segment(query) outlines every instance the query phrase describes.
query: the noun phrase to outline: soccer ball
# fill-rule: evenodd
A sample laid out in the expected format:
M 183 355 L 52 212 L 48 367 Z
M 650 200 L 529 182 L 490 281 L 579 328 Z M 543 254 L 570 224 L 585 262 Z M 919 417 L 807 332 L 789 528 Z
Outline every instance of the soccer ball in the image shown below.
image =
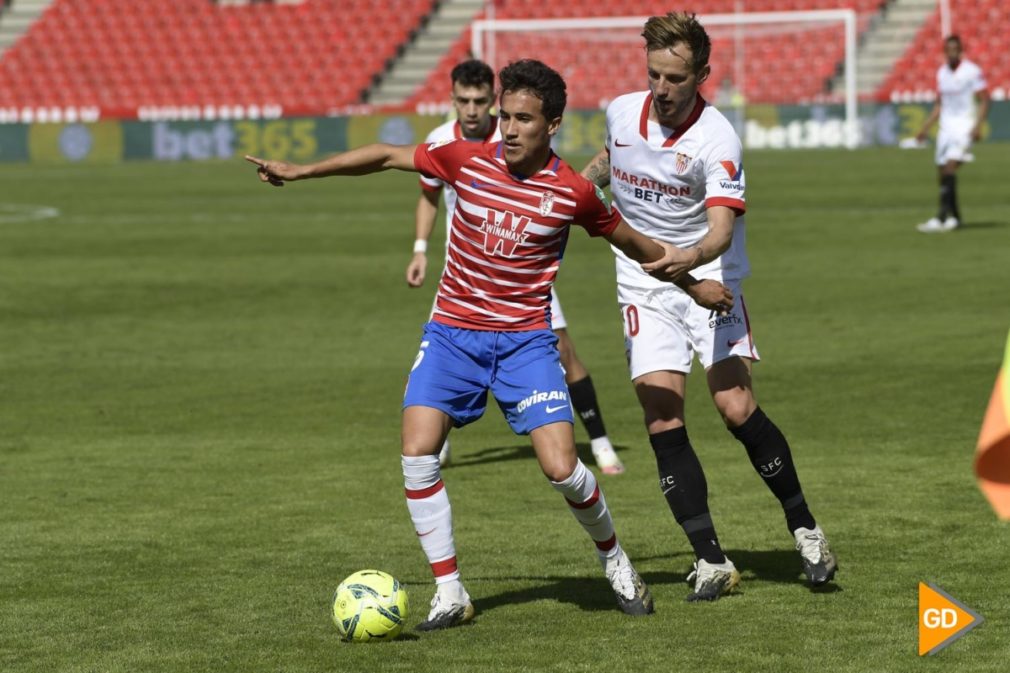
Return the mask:
M 390 640 L 399 636 L 408 613 L 408 594 L 399 581 L 383 571 L 369 569 L 356 572 L 349 576 L 340 584 L 335 592 L 332 609 L 332 618 L 341 637 L 346 641 L 363 642 L 374 640 Z

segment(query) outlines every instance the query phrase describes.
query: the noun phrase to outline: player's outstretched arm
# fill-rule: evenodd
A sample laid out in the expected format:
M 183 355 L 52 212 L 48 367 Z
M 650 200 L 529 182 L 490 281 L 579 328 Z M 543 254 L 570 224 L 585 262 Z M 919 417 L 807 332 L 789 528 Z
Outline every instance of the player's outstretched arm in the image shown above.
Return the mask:
M 413 158 L 416 145 L 369 144 L 322 160 L 311 164 L 295 164 L 287 162 L 266 160 L 248 155 L 244 158 L 258 167 L 257 172 L 261 181 L 270 183 L 276 186 L 282 186 L 284 182 L 340 175 L 346 176 L 365 175 L 391 169 L 410 171 L 416 171 Z
M 635 230 L 622 220 L 614 230 L 605 238 L 629 257 L 643 264 L 643 270 L 648 263 L 663 265 L 669 264 L 671 259 L 678 256 L 691 255 L 690 251 L 685 251 L 670 244 L 653 240 Z M 705 308 L 723 313 L 728 312 L 732 308 L 734 299 L 731 291 L 718 281 L 712 280 L 698 280 L 685 271 L 672 278 L 656 276 L 661 280 L 666 280 L 675 284 L 687 293 L 696 303 Z
M 599 187 L 603 188 L 610 184 L 610 161 L 609 152 L 604 148 L 582 169 L 581 175 Z
M 434 227 L 437 214 L 439 197 L 443 190 L 427 190 L 422 190 L 415 212 L 415 239 L 413 255 L 406 270 L 406 278 L 408 285 L 413 288 L 422 286 L 425 279 L 427 259 L 426 252 L 428 243 Z

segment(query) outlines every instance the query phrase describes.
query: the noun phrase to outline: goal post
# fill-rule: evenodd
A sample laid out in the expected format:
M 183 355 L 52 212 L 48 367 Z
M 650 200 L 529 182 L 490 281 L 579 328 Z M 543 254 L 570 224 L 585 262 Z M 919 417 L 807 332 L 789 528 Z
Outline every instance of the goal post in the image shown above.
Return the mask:
M 755 38 L 773 42 L 777 34 L 784 36 L 827 27 L 843 26 L 839 58 L 842 70 L 843 94 L 840 101 L 833 101 L 824 96 L 816 101 L 792 101 L 788 104 L 801 104 L 807 102 L 840 102 L 843 106 L 844 145 L 853 148 L 859 145 L 858 99 L 856 85 L 857 13 L 852 9 L 761 12 L 745 12 L 699 15 L 699 19 L 715 42 L 722 38 L 733 51 L 732 63 L 719 63 L 718 52 L 710 62 L 722 68 L 726 75 L 724 81 L 736 92 L 730 105 L 742 109 L 751 99 L 744 94 L 749 85 L 745 78 L 747 44 Z M 595 52 L 605 53 L 606 49 L 613 49 L 611 61 L 628 58 L 628 48 L 642 47 L 641 29 L 649 16 L 620 16 L 612 17 L 533 19 L 482 19 L 471 24 L 471 51 L 474 56 L 487 62 L 496 70 L 507 61 L 528 56 L 543 57 L 544 52 L 527 39 L 538 35 L 550 41 L 543 46 L 547 53 L 555 49 L 554 57 L 561 57 L 567 45 L 589 43 L 594 49 L 574 48 L 568 66 L 577 70 L 581 62 L 596 59 L 594 68 L 605 69 L 607 56 L 598 56 Z M 640 64 L 630 85 L 615 84 L 619 89 L 600 96 L 597 108 L 607 99 L 645 86 Z M 574 87 L 600 88 L 600 78 L 591 75 L 569 78 L 570 99 Z M 817 40 L 815 34 L 815 40 L 798 40 L 813 50 L 826 46 Z M 838 63 L 828 62 L 821 67 L 835 68 Z M 771 82 L 769 86 L 786 85 L 790 82 Z

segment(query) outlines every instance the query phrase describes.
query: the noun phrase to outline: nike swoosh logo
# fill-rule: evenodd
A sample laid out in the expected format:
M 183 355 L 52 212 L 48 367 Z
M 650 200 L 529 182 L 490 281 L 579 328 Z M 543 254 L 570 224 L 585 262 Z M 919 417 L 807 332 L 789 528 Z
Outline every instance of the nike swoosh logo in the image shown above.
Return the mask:
M 731 348 L 745 341 L 746 337 L 735 340 L 727 340 L 727 346 Z
M 546 413 L 550 414 L 568 407 L 568 405 L 560 405 L 562 406 L 552 407 L 549 406 L 545 407 L 545 409 Z
M 615 140 L 615 145 L 618 147 L 629 147 L 632 145 L 630 144 L 625 144 Z
M 423 537 L 428 535 L 432 533 L 437 529 L 434 528 L 424 533 L 418 532 L 417 531 L 417 536 L 419 537 Z
M 487 183 L 481 183 L 476 180 L 471 180 L 470 186 L 475 189 L 484 189 L 490 185 Z

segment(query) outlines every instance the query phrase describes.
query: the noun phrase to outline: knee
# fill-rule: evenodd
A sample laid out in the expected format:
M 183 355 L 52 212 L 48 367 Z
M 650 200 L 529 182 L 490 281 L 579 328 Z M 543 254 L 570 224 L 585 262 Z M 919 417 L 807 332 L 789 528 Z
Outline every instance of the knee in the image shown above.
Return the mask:
M 715 396 L 715 402 L 716 406 L 725 423 L 728 427 L 733 428 L 743 425 L 758 406 L 752 395 L 745 391 L 728 391 Z
M 683 401 L 671 391 L 661 390 L 656 390 L 646 394 L 640 394 L 639 398 L 643 413 L 643 419 L 649 434 L 653 434 L 684 426 L 683 409 Z
M 435 455 L 438 453 L 444 440 L 437 440 L 433 437 L 413 436 L 401 436 L 401 452 L 404 457 L 413 457 Z
M 663 432 L 685 426 L 683 419 L 673 417 L 651 416 L 647 411 L 644 420 L 648 435 L 655 435 Z
M 640 397 L 644 420 L 649 433 L 653 434 L 684 425 L 683 419 L 682 404 L 676 396 L 670 395 L 659 395 L 653 394 Z
M 401 454 L 405 457 L 415 457 L 431 455 L 435 455 L 438 451 L 437 450 L 432 450 L 428 447 L 417 443 L 405 443 L 402 446 Z
M 550 459 L 541 461 L 541 469 L 546 478 L 552 482 L 558 483 L 566 480 L 574 473 L 577 463 L 577 459 L 562 455 L 554 455 Z

